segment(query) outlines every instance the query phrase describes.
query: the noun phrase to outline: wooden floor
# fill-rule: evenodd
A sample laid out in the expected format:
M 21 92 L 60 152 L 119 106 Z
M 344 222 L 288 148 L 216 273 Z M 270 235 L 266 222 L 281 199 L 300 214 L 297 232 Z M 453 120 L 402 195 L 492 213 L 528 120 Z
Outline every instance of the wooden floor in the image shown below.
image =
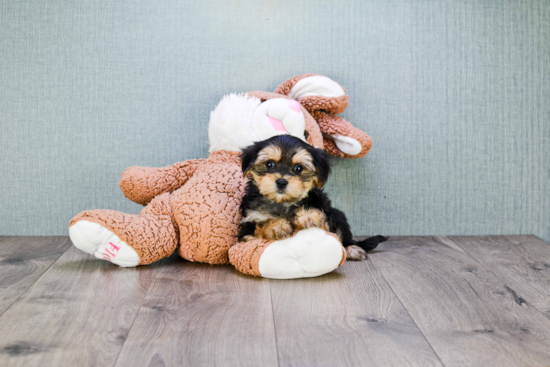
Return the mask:
M 486 237 L 393 237 L 373 252 L 365 262 L 347 263 L 337 271 L 319 278 L 281 281 L 261 279 L 240 274 L 230 266 L 213 266 L 191 263 L 174 256 L 147 267 L 124 269 L 96 259 L 74 248 L 67 237 L 0 237 L 0 366 L 380 366 L 550 366 L 550 245 L 533 236 L 490 236 Z

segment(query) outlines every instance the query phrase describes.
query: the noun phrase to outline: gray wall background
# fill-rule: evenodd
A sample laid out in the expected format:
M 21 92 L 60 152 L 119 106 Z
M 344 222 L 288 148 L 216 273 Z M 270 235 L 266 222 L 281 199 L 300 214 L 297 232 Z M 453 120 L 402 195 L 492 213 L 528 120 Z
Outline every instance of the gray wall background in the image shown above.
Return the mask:
M 271 90 L 287 78 L 307 72 L 323 73 L 341 83 L 349 91 L 350 106 L 343 116 L 374 137 L 374 148 L 365 159 L 335 161 L 334 174 L 327 188 L 336 205 L 347 212 L 355 234 L 535 234 L 550 241 L 550 1 L 408 1 L 404 0 L 352 1 L 213 1 L 146 0 L 130 1 L 7 1 L 0 2 L 0 235 L 65 235 L 70 217 L 85 209 L 106 208 L 135 213 L 141 208 L 124 198 L 117 185 L 121 171 L 130 165 L 162 166 L 187 159 L 207 156 L 207 125 L 209 114 L 223 94 L 234 91 Z

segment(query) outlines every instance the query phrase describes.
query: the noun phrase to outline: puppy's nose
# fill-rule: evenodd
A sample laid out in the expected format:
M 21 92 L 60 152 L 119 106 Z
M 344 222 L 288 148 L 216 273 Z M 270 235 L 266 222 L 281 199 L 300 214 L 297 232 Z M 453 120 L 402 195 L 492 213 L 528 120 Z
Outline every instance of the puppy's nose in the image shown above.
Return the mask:
M 275 181 L 275 182 L 277 186 L 279 189 L 283 189 L 288 185 L 288 181 L 284 179 L 280 178 Z

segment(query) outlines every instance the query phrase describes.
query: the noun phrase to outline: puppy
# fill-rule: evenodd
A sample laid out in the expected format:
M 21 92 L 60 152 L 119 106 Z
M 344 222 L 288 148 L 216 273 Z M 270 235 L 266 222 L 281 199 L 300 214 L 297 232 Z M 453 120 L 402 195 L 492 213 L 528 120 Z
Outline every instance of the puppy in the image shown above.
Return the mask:
M 324 150 L 314 148 L 301 140 L 289 135 L 279 135 L 254 144 L 244 149 L 241 155 L 243 174 L 251 179 L 247 182 L 246 192 L 241 205 L 242 222 L 238 237 L 240 241 L 248 241 L 255 238 L 279 240 L 289 237 L 296 231 L 313 227 L 317 227 L 336 234 L 346 249 L 348 260 L 365 260 L 367 256 L 366 252 L 373 249 L 388 238 L 381 236 L 375 236 L 359 242 L 353 239 L 345 214 L 332 206 L 329 198 L 321 189 L 327 180 L 331 170 L 328 155 Z

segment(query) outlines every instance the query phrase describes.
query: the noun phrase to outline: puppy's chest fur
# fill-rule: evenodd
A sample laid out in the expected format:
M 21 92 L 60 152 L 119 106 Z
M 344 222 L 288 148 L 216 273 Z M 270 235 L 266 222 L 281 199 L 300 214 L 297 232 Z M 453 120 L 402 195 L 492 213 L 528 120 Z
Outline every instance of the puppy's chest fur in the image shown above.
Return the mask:
M 317 208 L 323 211 L 330 208 L 330 201 L 320 189 L 315 188 L 309 191 L 308 196 L 297 202 L 288 202 L 278 203 L 264 197 L 260 192 L 257 186 L 250 181 L 247 186 L 246 194 L 241 205 L 242 214 L 243 218 L 243 222 L 249 222 L 262 223 L 269 219 L 283 218 L 291 222 L 295 218 L 297 210 L 301 208 L 309 209 L 310 208 Z
M 251 184 L 248 188 L 247 196 L 243 199 L 242 208 L 243 222 L 250 222 L 261 223 L 271 219 L 284 218 L 290 222 L 294 219 L 296 211 L 300 206 L 301 200 L 300 202 L 278 203 L 268 199 L 261 195 L 258 189 L 255 185 Z
M 246 210 L 246 216 L 243 221 L 250 222 L 260 223 L 272 219 L 283 218 L 291 222 L 294 218 L 297 207 L 294 205 L 289 205 L 281 204 L 274 202 L 267 202 L 256 203 L 253 208 Z

